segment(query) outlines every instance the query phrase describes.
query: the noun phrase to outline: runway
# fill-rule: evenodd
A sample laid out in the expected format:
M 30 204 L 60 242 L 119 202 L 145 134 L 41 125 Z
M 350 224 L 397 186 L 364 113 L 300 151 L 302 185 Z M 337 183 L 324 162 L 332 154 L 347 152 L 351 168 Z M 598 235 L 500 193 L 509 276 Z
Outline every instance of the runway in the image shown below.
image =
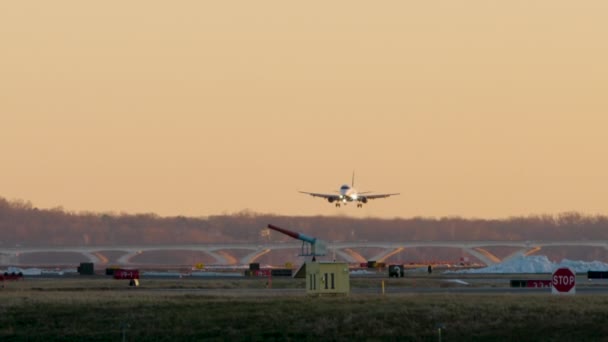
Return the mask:
M 466 275 L 462 277 L 454 278 L 437 275 L 429 277 L 421 276 L 413 278 L 388 278 L 377 275 L 369 277 L 351 277 L 350 296 L 369 296 L 382 295 L 386 296 L 405 295 L 533 295 L 553 294 L 551 287 L 538 288 L 530 287 L 510 287 L 510 279 L 548 279 L 549 275 L 520 274 L 516 275 Z M 299 280 L 295 279 L 277 279 L 273 280 L 277 286 L 272 286 L 261 288 L 252 288 L 252 284 L 266 282 L 266 278 L 242 278 L 233 280 L 239 282 L 242 286 L 226 289 L 194 288 L 187 285 L 183 288 L 168 288 L 158 287 L 150 290 L 155 292 L 174 293 L 184 293 L 196 295 L 239 297 L 305 296 L 307 291 L 300 285 L 285 285 Z M 579 276 L 575 295 L 608 295 L 608 280 L 600 280 L 588 281 L 584 276 Z M 205 279 L 183 279 L 187 283 L 203 281 Z M 382 292 L 382 282 L 386 283 Z M 144 284 L 147 279 L 142 279 Z
M 481 287 L 437 288 L 391 288 L 385 289 L 385 295 L 396 294 L 474 294 L 478 295 L 489 294 L 514 294 L 518 295 L 527 294 L 551 294 L 551 288 L 523 288 L 501 287 Z M 608 294 L 608 286 L 595 286 L 593 287 L 580 287 L 576 288 L 576 295 L 597 295 L 601 294 L 606 295 Z M 353 294 L 381 294 L 381 292 L 376 289 L 352 289 Z
M 238 274 L 227 276 L 189 276 L 185 274 L 173 273 L 148 275 L 144 273 L 137 288 L 129 287 L 127 280 L 115 280 L 108 276 L 97 275 L 91 276 L 65 275 L 26 276 L 22 282 L 6 282 L 6 288 L 36 288 L 43 291 L 52 291 L 66 287 L 86 290 L 110 289 L 114 291 L 130 291 L 141 293 L 185 294 L 224 297 L 293 297 L 306 296 L 304 279 L 296 279 L 289 277 L 246 277 Z M 510 287 L 511 280 L 547 280 L 551 278 L 551 274 L 454 274 L 436 273 L 430 274 L 422 273 L 414 274 L 401 278 L 389 278 L 384 272 L 364 275 L 351 275 L 350 280 L 350 296 L 360 296 L 439 295 L 551 295 L 551 287 L 538 288 L 530 287 Z M 586 276 L 581 275 L 577 277 L 576 295 L 608 295 L 608 280 L 588 280 Z
M 483 287 L 441 288 L 421 288 L 385 288 L 384 295 L 381 289 L 359 288 L 352 288 L 349 296 L 384 296 L 388 297 L 395 296 L 420 295 L 455 295 L 459 296 L 464 295 L 512 295 L 516 296 L 521 295 L 552 295 L 550 288 L 515 288 L 503 287 L 499 288 Z M 272 297 L 302 297 L 307 295 L 304 289 L 284 288 L 258 289 L 197 289 L 189 288 L 185 289 L 167 288 L 157 288 L 155 289 L 141 289 L 141 292 L 161 293 L 168 294 L 197 295 L 215 297 L 249 297 L 253 298 Z M 582 287 L 576 289 L 576 296 L 587 296 L 591 295 L 598 296 L 603 296 L 608 295 L 608 286 L 601 286 L 597 287 Z

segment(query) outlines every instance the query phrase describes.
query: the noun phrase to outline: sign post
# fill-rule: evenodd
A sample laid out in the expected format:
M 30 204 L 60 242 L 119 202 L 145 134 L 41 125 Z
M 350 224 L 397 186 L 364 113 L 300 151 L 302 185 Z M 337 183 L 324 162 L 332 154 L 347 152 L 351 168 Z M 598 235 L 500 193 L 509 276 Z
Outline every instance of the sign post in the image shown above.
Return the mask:
M 575 272 L 569 268 L 558 268 L 553 274 L 551 282 L 553 294 L 575 294 L 575 290 L 576 276 Z

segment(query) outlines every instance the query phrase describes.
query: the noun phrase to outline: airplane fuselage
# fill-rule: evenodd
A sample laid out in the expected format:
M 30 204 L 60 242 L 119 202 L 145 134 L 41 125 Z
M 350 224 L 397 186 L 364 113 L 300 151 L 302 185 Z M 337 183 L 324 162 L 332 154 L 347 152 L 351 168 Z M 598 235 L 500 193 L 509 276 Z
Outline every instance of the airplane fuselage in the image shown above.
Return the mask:
M 342 185 L 339 191 L 340 195 L 340 200 L 343 202 L 347 202 L 357 201 L 359 196 L 357 192 L 354 188 L 350 186 L 345 184 L 346 185 Z

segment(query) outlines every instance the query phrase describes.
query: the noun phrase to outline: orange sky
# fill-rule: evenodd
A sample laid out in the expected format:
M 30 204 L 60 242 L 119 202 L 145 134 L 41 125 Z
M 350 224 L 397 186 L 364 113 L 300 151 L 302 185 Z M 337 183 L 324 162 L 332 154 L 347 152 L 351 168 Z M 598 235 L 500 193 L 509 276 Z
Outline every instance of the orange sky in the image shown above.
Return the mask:
M 279 1 L 103 1 L 7 1 L 0 3 L 0 197 L 29 200 L 41 208 L 60 206 L 75 211 L 155 212 L 162 215 L 206 215 L 249 210 L 290 215 L 335 214 L 388 217 L 435 216 L 495 217 L 573 211 L 608 214 L 608 2 L 601 0 L 444 1 L 309 1 L 302 3 Z M 401 196 L 371 202 L 362 209 L 351 206 L 339 209 L 322 200 L 299 194 L 295 190 L 331 192 L 349 180 L 354 168 L 360 190 L 401 192 Z

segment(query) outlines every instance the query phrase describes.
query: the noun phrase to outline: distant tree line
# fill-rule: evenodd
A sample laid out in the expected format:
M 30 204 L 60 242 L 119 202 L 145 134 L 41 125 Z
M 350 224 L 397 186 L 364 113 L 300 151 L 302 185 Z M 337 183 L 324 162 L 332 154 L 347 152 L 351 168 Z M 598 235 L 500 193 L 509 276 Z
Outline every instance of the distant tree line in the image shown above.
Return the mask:
M 386 219 L 374 218 L 357 218 L 326 216 L 286 216 L 245 212 L 228 215 L 217 215 L 205 217 L 163 217 L 153 214 L 120 214 L 110 213 L 70 212 L 61 208 L 39 209 L 24 201 L 9 201 L 0 197 L 0 246 L 50 246 L 155 244 L 238 243 L 245 243 L 271 241 L 291 241 L 291 238 L 274 231 L 269 233 L 264 230 L 268 223 L 321 238 L 328 241 L 401 241 L 424 240 L 592 240 L 608 240 L 608 216 L 588 215 L 572 212 L 555 215 L 539 215 L 501 219 L 469 219 L 458 217 L 431 218 L 423 217 Z

